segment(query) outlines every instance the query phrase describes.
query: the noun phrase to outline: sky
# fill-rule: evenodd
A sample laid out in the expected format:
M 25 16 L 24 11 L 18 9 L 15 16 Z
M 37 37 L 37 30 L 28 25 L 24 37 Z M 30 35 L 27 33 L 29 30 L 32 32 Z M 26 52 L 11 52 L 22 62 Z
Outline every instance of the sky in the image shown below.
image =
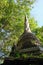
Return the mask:
M 43 0 L 36 0 L 36 3 L 35 1 L 34 6 L 31 12 L 31 14 L 35 19 L 36 21 L 37 19 L 38 24 L 40 27 L 43 26 Z

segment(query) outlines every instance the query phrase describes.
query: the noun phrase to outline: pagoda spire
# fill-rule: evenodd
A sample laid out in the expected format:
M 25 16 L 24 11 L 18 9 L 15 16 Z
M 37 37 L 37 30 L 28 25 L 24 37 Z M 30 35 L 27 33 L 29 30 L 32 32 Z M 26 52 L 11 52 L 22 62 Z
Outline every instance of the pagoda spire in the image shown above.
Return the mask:
M 24 29 L 25 32 L 31 32 L 28 20 L 27 15 L 25 17 Z

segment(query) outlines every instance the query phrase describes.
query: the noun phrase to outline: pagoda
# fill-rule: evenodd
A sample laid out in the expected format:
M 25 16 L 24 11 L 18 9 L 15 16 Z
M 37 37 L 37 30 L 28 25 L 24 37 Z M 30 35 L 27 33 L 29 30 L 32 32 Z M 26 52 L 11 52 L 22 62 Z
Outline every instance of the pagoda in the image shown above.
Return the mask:
M 40 54 L 40 47 L 39 49 L 40 45 L 40 42 L 38 38 L 37 40 L 37 36 L 36 38 L 35 34 L 33 34 L 30 28 L 27 16 L 25 16 L 24 28 L 24 32 L 23 33 L 20 37 L 17 44 L 17 49 L 19 53 L 31 53 L 36 54 Z

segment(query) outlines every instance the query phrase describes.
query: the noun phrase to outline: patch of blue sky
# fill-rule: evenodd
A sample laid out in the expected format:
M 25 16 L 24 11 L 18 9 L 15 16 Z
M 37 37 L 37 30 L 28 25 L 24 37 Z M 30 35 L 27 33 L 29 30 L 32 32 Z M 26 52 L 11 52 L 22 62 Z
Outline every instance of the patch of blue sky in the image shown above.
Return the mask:
M 34 6 L 34 7 L 31 12 L 31 14 L 37 21 L 39 26 L 43 26 L 43 0 L 36 0 L 36 1 L 33 6 Z

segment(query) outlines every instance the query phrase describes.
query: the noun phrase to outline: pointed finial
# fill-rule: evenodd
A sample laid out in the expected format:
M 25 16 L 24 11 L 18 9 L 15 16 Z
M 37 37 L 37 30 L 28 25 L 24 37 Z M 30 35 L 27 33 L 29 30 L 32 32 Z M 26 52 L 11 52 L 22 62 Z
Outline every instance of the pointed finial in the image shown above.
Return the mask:
M 31 32 L 29 25 L 28 19 L 26 14 L 25 19 L 25 24 L 24 22 L 25 28 L 24 27 L 25 31 L 26 32 Z

